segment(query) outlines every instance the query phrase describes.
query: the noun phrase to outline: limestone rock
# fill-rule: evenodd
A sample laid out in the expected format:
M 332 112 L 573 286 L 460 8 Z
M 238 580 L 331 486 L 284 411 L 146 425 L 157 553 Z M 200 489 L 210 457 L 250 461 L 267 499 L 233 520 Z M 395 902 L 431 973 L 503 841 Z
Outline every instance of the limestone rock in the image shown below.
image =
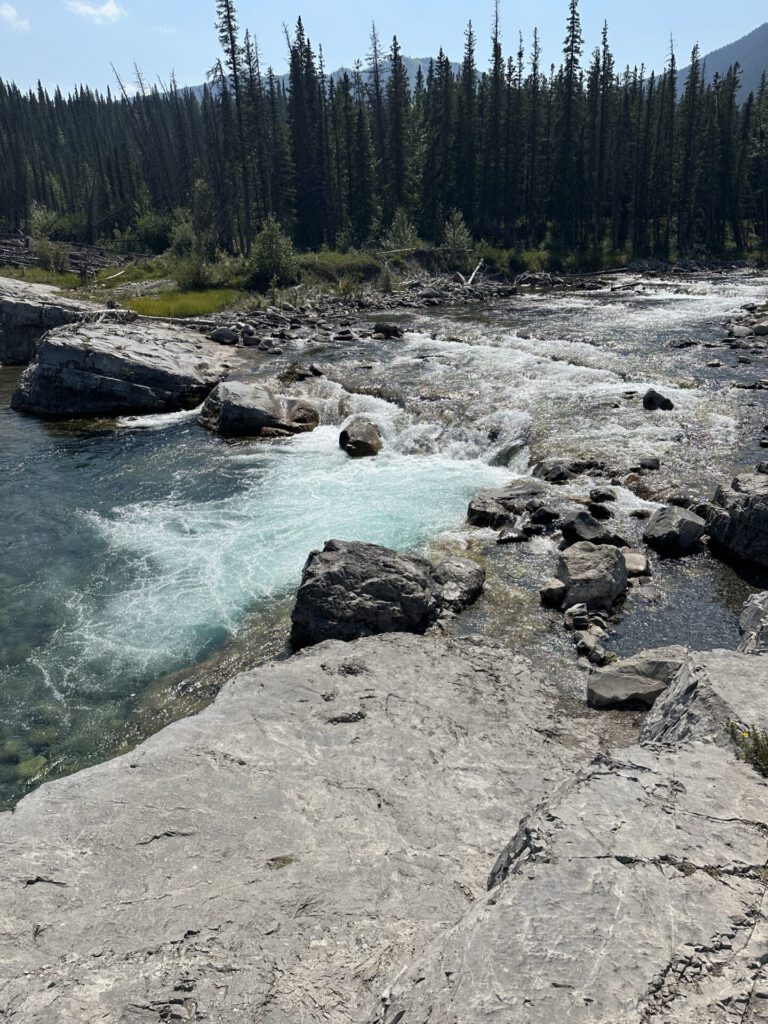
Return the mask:
M 451 556 L 438 564 L 432 571 L 432 576 L 442 589 L 441 600 L 442 607 L 454 612 L 459 612 L 477 601 L 484 589 L 486 574 L 483 568 L 473 560 Z
M 768 590 L 755 595 L 746 603 L 740 619 L 740 627 L 743 637 L 739 650 L 745 653 L 768 653 Z
M 342 429 L 339 439 L 339 445 L 350 457 L 370 457 L 378 455 L 382 448 L 383 444 L 381 433 L 378 426 L 365 417 L 356 416 Z
M 714 505 L 710 509 L 707 524 L 708 531 L 713 542 L 731 556 L 763 569 L 768 568 L 768 475 L 757 473 L 736 477 L 729 486 L 721 486 L 716 492 Z
M 312 431 L 319 424 L 319 416 L 316 409 L 308 402 L 275 394 L 263 385 L 230 381 L 219 384 L 207 398 L 198 420 L 201 425 L 224 436 L 235 437 L 276 437 Z
M 94 304 L 68 298 L 57 288 L 4 278 L 0 278 L 0 365 L 25 365 L 33 359 L 38 341 L 49 329 L 77 322 L 104 312 L 103 308 Z
M 623 553 L 619 548 L 608 545 L 595 545 L 588 542 L 581 542 L 570 547 L 561 554 L 558 567 L 557 576 L 566 586 L 565 604 L 569 606 L 584 603 L 591 609 L 609 610 L 626 593 L 628 582 L 626 565 Z
M 60 328 L 50 332 L 38 345 L 35 360 L 23 373 L 12 398 L 12 409 L 50 418 L 77 418 L 170 412 L 193 408 L 201 403 L 226 372 L 221 363 L 218 346 L 201 340 L 198 335 L 186 330 L 137 322 L 129 325 L 103 323 Z
M 687 648 L 678 645 L 643 651 L 629 658 L 617 662 L 607 668 L 594 670 L 590 673 L 587 684 L 587 702 L 590 707 L 598 709 L 644 710 L 651 707 L 657 699 L 667 688 L 680 669 L 688 654 Z
M 677 506 L 669 506 L 654 513 L 645 530 L 643 537 L 646 543 L 662 554 L 671 557 L 685 556 L 695 550 L 699 545 L 707 526 L 705 520 L 692 512 Z

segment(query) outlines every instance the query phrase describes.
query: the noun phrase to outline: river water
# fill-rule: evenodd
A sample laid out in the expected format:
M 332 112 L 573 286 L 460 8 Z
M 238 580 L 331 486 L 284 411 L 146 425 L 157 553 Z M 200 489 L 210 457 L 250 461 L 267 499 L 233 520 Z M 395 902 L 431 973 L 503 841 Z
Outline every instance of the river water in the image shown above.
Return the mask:
M 287 344 L 284 359 L 316 360 L 329 375 L 301 387 L 322 409 L 322 426 L 312 434 L 268 444 L 221 441 L 197 427 L 190 413 L 90 425 L 52 425 L 16 415 L 7 406 L 18 372 L 0 369 L 0 506 L 3 516 L 0 570 L 0 804 L 9 805 L 31 785 L 112 755 L 209 700 L 228 675 L 285 652 L 291 599 L 308 552 L 331 537 L 363 540 L 430 554 L 463 549 L 484 562 L 489 574 L 488 594 L 456 628 L 496 634 L 559 673 L 578 675 L 566 638 L 538 607 L 537 589 L 555 566 L 553 542 L 539 538 L 523 549 L 497 548 L 491 531 L 468 531 L 463 524 L 467 502 L 478 489 L 504 483 L 540 457 L 559 454 L 601 459 L 620 465 L 650 454 L 663 459 L 656 487 L 703 493 L 760 457 L 759 437 L 768 417 L 765 393 L 733 389 L 732 383 L 761 377 L 759 364 L 737 363 L 738 352 L 704 347 L 723 338 L 722 322 L 747 302 L 766 302 L 768 281 L 757 275 L 735 274 L 708 278 L 647 280 L 620 292 L 533 294 L 490 306 L 408 317 L 403 342 L 316 343 L 310 338 Z M 610 643 L 619 654 L 666 642 L 734 646 L 738 609 L 757 582 L 702 555 L 681 564 L 656 564 L 659 600 L 630 607 Z M 351 461 L 337 448 L 338 428 L 347 415 L 362 410 L 380 422 L 387 446 L 376 460 Z M 637 396 L 654 383 L 675 401 L 674 413 L 647 415 Z M 655 507 L 622 488 L 618 505 L 621 526 L 640 535 L 632 510 Z M 574 496 L 590 487 L 579 480 Z M 716 355 L 723 367 L 705 366 Z

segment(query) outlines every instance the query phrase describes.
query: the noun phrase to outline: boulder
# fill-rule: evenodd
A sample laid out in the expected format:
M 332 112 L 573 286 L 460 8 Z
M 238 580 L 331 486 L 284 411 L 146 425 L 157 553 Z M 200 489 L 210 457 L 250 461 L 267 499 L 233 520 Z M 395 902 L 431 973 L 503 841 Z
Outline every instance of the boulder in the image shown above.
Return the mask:
M 605 488 L 599 487 L 591 490 L 590 493 L 590 498 L 593 503 L 608 503 L 617 501 L 617 492 L 612 488 Z
M 540 595 L 541 603 L 546 607 L 561 609 L 567 596 L 568 590 L 565 584 L 561 580 L 555 579 L 551 579 L 544 584 L 540 591 Z
M 757 654 L 764 653 L 768 654 L 768 590 L 754 595 L 745 605 L 740 620 L 740 628 L 743 638 L 738 650 L 746 653 L 752 653 Z
M 332 540 L 322 550 L 311 553 L 305 565 L 293 612 L 291 640 L 295 649 L 333 639 L 349 641 L 361 637 L 390 632 L 424 633 L 437 619 L 443 610 L 455 611 L 465 607 L 480 595 L 485 578 L 483 570 L 473 562 L 462 559 L 447 559 L 436 569 L 426 560 L 402 554 L 378 545 Z
M 511 523 L 525 512 L 528 502 L 547 491 L 546 485 L 538 480 L 527 476 L 513 481 L 502 488 L 483 490 L 469 504 L 467 519 L 470 524 L 479 527 L 490 527 L 498 530 Z
M 33 359 L 38 341 L 49 329 L 83 321 L 104 313 L 104 308 L 91 303 L 73 300 L 65 297 L 59 289 L 45 285 L 39 285 L 0 277 L 0 365 L 26 365 Z
M 469 901 L 482 895 L 489 862 L 516 821 L 566 776 L 583 747 L 561 732 L 555 683 L 505 647 L 480 641 L 394 635 L 330 644 L 249 672 L 224 688 L 215 703 L 197 716 L 173 724 L 124 756 L 42 787 L 0 818 L 2 897 L 0 1016 L 22 1024 L 152 1024 L 198 1020 L 207 1024 L 349 1024 L 363 1019 L 392 974 L 465 912 Z
M 610 610 L 616 602 L 625 595 L 628 584 L 627 570 L 623 552 L 617 547 L 609 545 L 597 545 L 587 542 L 579 542 L 570 547 L 560 555 L 557 575 L 566 587 L 565 605 L 587 604 L 588 608 Z
M 725 750 L 694 743 L 681 750 L 630 748 L 613 755 L 601 754 L 513 827 L 513 837 L 491 872 L 488 895 L 474 903 L 382 990 L 367 1024 L 638 1024 L 663 1021 L 667 1024 L 733 1024 L 764 1019 L 766 925 L 762 913 L 765 897 L 765 829 L 768 818 L 768 783 Z
M 560 485 L 570 482 L 577 477 L 579 473 L 578 464 L 561 458 L 554 457 L 543 460 L 533 467 L 533 476 L 553 484 Z
M 647 710 L 667 688 L 681 667 L 688 654 L 687 648 L 679 646 L 671 646 L 643 651 L 629 658 L 616 662 L 608 668 L 592 670 L 587 683 L 587 706 L 597 709 Z
M 676 506 L 669 506 L 654 513 L 645 530 L 643 537 L 646 543 L 663 555 L 671 557 L 685 556 L 698 548 L 707 526 L 705 520 L 689 510 Z
M 627 571 L 629 578 L 635 578 L 646 577 L 652 575 L 650 564 L 647 556 L 642 552 L 634 550 L 630 548 L 624 548 L 624 554 Z
M 564 540 L 569 546 L 583 541 L 598 545 L 606 544 L 621 547 L 626 546 L 626 541 L 615 534 L 596 519 L 590 512 L 584 510 L 568 514 L 563 520 L 561 527 Z
M 381 451 L 383 444 L 381 433 L 379 427 L 368 419 L 362 416 L 355 416 L 342 430 L 339 437 L 339 445 L 350 457 L 374 457 Z
M 281 437 L 311 431 L 319 424 L 319 416 L 316 409 L 308 402 L 275 394 L 263 385 L 232 381 L 219 384 L 208 397 L 198 419 L 199 423 L 207 429 L 228 437 Z
M 217 327 L 210 335 L 210 340 L 219 344 L 233 346 L 237 345 L 240 335 L 236 330 L 230 327 Z
M 651 387 L 644 396 L 643 401 L 643 408 L 649 411 L 655 411 L 659 410 L 666 411 L 670 411 L 674 409 L 674 405 L 671 400 Z
M 768 658 L 739 652 L 721 650 L 704 653 L 691 653 L 662 697 L 655 705 L 645 722 L 641 734 L 641 742 L 677 745 L 691 739 L 733 748 L 732 724 L 763 729 L 768 728 Z
M 757 473 L 736 477 L 729 486 L 719 486 L 709 512 L 707 527 L 711 540 L 730 556 L 762 569 L 768 569 L 768 475 Z
M 403 329 L 400 325 L 388 322 L 375 322 L 373 326 L 374 333 L 378 334 L 388 340 L 399 340 L 404 337 L 404 333 Z
M 48 333 L 38 345 L 35 360 L 24 372 L 12 397 L 11 407 L 22 412 L 53 418 L 79 418 L 172 412 L 197 407 L 226 373 L 218 346 L 203 340 L 193 332 L 177 328 L 137 322 L 129 325 L 103 323 L 59 328 Z

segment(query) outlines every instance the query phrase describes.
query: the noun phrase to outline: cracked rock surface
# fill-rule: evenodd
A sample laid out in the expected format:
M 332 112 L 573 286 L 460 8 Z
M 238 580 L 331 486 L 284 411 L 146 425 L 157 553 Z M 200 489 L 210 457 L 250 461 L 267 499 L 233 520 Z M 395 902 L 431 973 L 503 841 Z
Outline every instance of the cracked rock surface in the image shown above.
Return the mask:
M 169 1020 L 271 1024 L 347 1024 L 364 1019 L 389 978 L 483 897 L 485 878 L 513 824 L 588 755 L 578 721 L 559 713 L 553 685 L 508 651 L 487 642 L 392 635 L 344 643 L 333 642 L 239 677 L 200 715 L 175 723 L 125 756 L 39 788 L 0 821 L 0 1021 L 29 1024 L 149 1024 Z
M 32 361 L 37 343 L 44 333 L 52 328 L 80 321 L 85 317 L 103 312 L 103 308 L 91 303 L 66 298 L 59 289 L 46 285 L 32 284 L 7 278 L 0 278 L 0 364 L 11 365 L 23 365 Z

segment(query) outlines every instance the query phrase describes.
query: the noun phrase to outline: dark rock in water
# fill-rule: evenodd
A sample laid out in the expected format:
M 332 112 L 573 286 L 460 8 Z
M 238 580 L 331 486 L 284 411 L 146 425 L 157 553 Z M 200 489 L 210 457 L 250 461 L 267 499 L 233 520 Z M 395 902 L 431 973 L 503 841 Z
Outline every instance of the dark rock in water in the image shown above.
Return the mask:
M 595 520 L 602 521 L 607 521 L 613 518 L 613 513 L 608 505 L 595 502 L 590 502 L 587 506 L 587 511 Z
M 757 654 L 768 654 L 768 590 L 754 595 L 745 605 L 740 620 L 740 629 L 744 637 L 738 649 L 744 653 Z
M 374 457 L 381 451 L 383 444 L 381 433 L 377 425 L 366 418 L 358 415 L 341 432 L 339 438 L 339 445 L 350 457 Z
M 473 560 L 456 557 L 450 557 L 437 565 L 432 572 L 433 577 L 442 588 L 441 602 L 443 609 L 458 613 L 476 602 L 483 592 L 486 576 L 484 569 Z
M 552 507 L 535 500 L 528 503 L 526 507 L 527 516 L 531 523 L 536 526 L 550 526 L 558 520 L 560 515 L 558 511 Z
M 467 517 L 470 525 L 499 529 L 511 523 L 526 511 L 526 507 L 529 501 L 546 491 L 545 483 L 530 477 L 525 477 L 514 481 L 502 488 L 486 490 L 481 492 L 470 502 Z
M 564 541 L 569 545 L 585 541 L 598 545 L 606 544 L 621 547 L 627 546 L 627 542 L 609 530 L 599 522 L 587 511 L 569 513 L 563 520 L 561 525 Z
M 530 536 L 516 524 L 511 524 L 501 529 L 497 537 L 497 545 L 506 545 L 524 543 L 530 539 Z
M 240 335 L 234 329 L 227 327 L 218 327 L 210 335 L 210 340 L 219 344 L 232 346 L 237 344 Z
M 535 465 L 532 472 L 535 477 L 557 485 L 565 484 L 575 479 L 578 474 L 577 463 L 559 458 L 550 458 L 542 461 Z
M 658 697 L 666 690 L 686 659 L 688 652 L 687 648 L 678 645 L 640 652 L 633 657 L 620 661 L 607 668 L 591 672 L 587 684 L 587 705 L 596 709 L 644 710 L 653 706 Z
M 675 506 L 670 506 L 655 512 L 648 524 L 643 535 L 646 543 L 665 556 L 676 557 L 687 555 L 697 549 L 707 527 L 706 522 L 691 511 Z
M 644 470 L 653 471 L 658 471 L 660 468 L 660 459 L 656 457 L 648 457 L 640 459 L 640 468 Z
M 76 418 L 171 412 L 194 408 L 201 403 L 227 371 L 221 361 L 221 349 L 188 330 L 137 323 L 126 325 L 100 323 L 53 330 L 39 343 L 35 360 L 22 375 L 12 398 L 12 409 L 51 418 Z
M 585 603 L 581 603 L 570 606 L 566 610 L 564 616 L 564 625 L 566 629 L 573 631 L 587 630 L 590 624 L 589 609 Z
M 198 421 L 205 428 L 228 437 L 278 437 L 311 431 L 319 424 L 318 411 L 307 402 L 276 395 L 263 385 L 238 382 L 226 382 L 217 386 L 206 401 Z
M 590 491 L 590 498 L 593 503 L 600 503 L 602 504 L 617 501 L 617 492 L 611 488 L 595 488 Z
M 540 595 L 541 603 L 546 607 L 560 609 L 562 606 L 567 596 L 567 587 L 561 580 L 553 579 L 547 582 L 540 590 Z
M 666 411 L 670 411 L 674 409 L 674 405 L 671 400 L 651 387 L 645 394 L 643 400 L 643 405 L 646 410 L 651 411 L 661 410 Z
M 768 475 L 768 461 L 764 462 L 760 462 L 756 468 L 758 474 Z
M 468 559 L 448 558 L 436 568 L 423 559 L 407 556 L 377 545 L 332 540 L 326 543 L 322 552 L 313 552 L 306 563 L 292 616 L 292 644 L 298 648 L 313 645 L 330 639 L 345 640 L 391 632 L 424 633 L 443 611 L 459 611 L 477 599 L 482 591 L 485 578 L 482 568 Z
M 104 312 L 103 307 L 90 303 L 66 299 L 57 288 L 0 277 L 0 365 L 26 365 L 33 359 L 38 342 L 47 331 L 54 328 L 91 319 Z
M 277 378 L 283 385 L 287 386 L 323 375 L 319 368 L 313 365 L 307 366 L 298 362 L 292 362 Z
M 401 340 L 404 336 L 404 331 L 399 325 L 385 322 L 375 322 L 373 331 L 388 340 Z
M 614 604 L 625 595 L 628 584 L 627 569 L 623 553 L 618 547 L 607 545 L 597 545 L 587 542 L 581 542 L 573 545 L 561 554 L 558 567 L 557 576 L 566 586 L 565 602 L 568 606 L 583 603 L 590 609 L 611 610 Z
M 768 569 L 768 476 L 763 474 L 745 474 L 734 479 L 730 486 L 722 486 L 717 490 L 708 521 L 708 531 L 713 542 L 731 556 L 762 569 Z

